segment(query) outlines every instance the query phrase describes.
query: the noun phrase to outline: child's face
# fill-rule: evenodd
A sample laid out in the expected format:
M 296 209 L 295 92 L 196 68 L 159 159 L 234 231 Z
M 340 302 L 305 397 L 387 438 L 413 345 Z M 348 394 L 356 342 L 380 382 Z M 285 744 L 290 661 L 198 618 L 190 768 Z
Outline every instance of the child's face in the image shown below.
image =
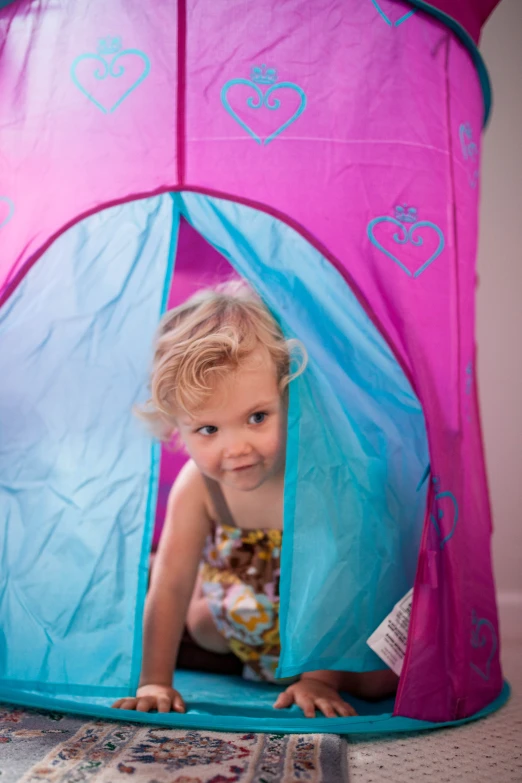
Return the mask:
M 191 457 L 203 474 L 232 488 L 244 491 L 254 490 L 270 478 L 284 476 L 286 418 L 284 401 L 279 391 L 275 365 L 267 350 L 261 347 L 250 355 L 241 368 L 231 373 L 218 383 L 214 391 L 201 408 L 192 414 L 181 413 L 177 421 L 180 435 Z

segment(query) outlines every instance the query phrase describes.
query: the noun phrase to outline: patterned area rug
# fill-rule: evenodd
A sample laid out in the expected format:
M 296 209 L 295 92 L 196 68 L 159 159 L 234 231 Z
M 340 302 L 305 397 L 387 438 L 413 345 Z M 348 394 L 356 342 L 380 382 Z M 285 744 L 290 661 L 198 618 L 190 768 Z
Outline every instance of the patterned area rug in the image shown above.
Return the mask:
M 0 705 L 0 783 L 83 783 L 88 780 L 97 783 L 234 783 L 348 783 L 346 741 L 334 735 L 314 735 L 246 734 L 175 730 L 114 722 L 94 721 L 86 723 L 83 719 L 55 713 L 46 713 Z
M 65 715 L 24 710 L 0 705 L 0 783 L 124 783 L 313 783 L 346 783 L 348 762 L 351 783 L 419 783 L 424 780 L 448 783 L 522 783 L 522 640 L 510 647 L 504 643 L 503 656 L 504 670 L 513 688 L 513 696 L 506 706 L 486 719 L 457 728 L 407 735 L 349 737 L 349 742 L 333 735 L 258 735 L 168 730 L 116 723 L 91 722 Z

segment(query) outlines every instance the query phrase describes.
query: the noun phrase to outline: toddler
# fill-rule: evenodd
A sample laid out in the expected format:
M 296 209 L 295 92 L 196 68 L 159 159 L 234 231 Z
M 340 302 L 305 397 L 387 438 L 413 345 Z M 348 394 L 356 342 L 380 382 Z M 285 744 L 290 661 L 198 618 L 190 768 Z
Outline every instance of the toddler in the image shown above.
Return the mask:
M 183 697 L 172 686 L 176 659 L 185 622 L 193 639 L 203 648 L 218 653 L 232 652 L 242 660 L 250 677 L 273 681 L 280 651 L 279 628 L 279 575 L 282 532 L 288 383 L 305 369 L 306 358 L 298 340 L 285 340 L 276 322 L 255 293 L 242 282 L 230 282 L 211 290 L 201 291 L 165 315 L 159 327 L 151 380 L 151 399 L 142 414 L 161 438 L 168 440 L 175 434 L 191 457 L 173 484 L 145 607 L 143 663 L 137 696 L 116 701 L 114 708 L 185 712 Z M 341 688 L 363 697 L 377 698 L 393 692 L 397 678 L 389 671 L 356 673 L 317 670 L 294 678 L 273 706 L 280 709 L 296 703 L 308 718 L 315 716 L 316 708 L 328 717 L 355 715 L 354 709 L 338 695 Z M 292 359 L 299 366 L 292 372 Z

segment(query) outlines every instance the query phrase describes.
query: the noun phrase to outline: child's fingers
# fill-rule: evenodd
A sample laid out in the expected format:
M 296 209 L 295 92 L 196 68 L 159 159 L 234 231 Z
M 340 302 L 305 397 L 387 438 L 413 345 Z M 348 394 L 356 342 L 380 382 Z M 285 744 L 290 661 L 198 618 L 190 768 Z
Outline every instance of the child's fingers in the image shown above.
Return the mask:
M 353 707 L 349 704 L 345 702 L 341 701 L 342 702 L 337 702 L 333 704 L 334 709 L 338 712 L 339 716 L 344 717 L 348 717 L 357 716 L 357 713 Z
M 180 694 L 176 694 L 173 700 L 173 707 L 174 711 L 182 713 L 186 713 L 186 706 L 183 699 Z
M 313 698 L 306 696 L 302 695 L 298 695 L 296 699 L 296 703 L 302 710 L 305 716 L 309 718 L 314 718 L 316 715 L 316 709 Z
M 326 717 L 347 717 L 356 716 L 357 714 L 353 707 L 347 703 L 341 700 L 331 701 L 327 699 L 318 699 L 316 702 L 317 707 L 321 710 Z
M 112 706 L 114 708 L 121 709 L 134 710 L 136 709 L 137 699 L 135 698 L 123 698 L 116 701 Z
M 279 695 L 276 701 L 273 706 L 276 709 L 280 709 L 290 707 L 294 702 L 294 696 L 292 690 L 286 690 Z
M 324 699 L 317 699 L 315 702 L 316 707 L 322 712 L 325 717 L 329 718 L 333 717 L 337 717 L 336 713 L 333 706 L 328 700 L 323 698 Z
M 137 698 L 137 703 L 136 710 L 142 712 L 148 712 L 156 708 L 156 698 L 153 696 L 145 696 Z
M 161 713 L 167 713 L 171 711 L 171 704 L 172 702 L 171 697 L 165 694 L 165 695 L 157 697 L 157 711 Z

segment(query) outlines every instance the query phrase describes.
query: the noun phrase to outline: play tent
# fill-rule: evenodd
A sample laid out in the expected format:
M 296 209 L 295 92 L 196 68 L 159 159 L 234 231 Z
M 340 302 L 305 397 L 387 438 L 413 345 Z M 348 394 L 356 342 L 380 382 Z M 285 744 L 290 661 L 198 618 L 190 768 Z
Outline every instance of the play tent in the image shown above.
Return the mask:
M 475 384 L 474 302 L 480 133 L 490 102 L 488 79 L 474 42 L 495 0 L 426 3 L 385 0 L 194 1 L 88 0 L 84 3 L 6 0 L 0 14 L 0 554 L 0 699 L 23 704 L 178 726 L 278 731 L 395 731 L 469 719 L 499 706 L 509 693 L 501 675 L 496 604 L 490 553 L 491 523 Z M 274 687 L 195 672 L 180 672 L 175 681 L 190 705 L 187 715 L 114 714 L 107 705 L 136 688 L 140 668 L 142 616 L 154 524 L 179 458 L 163 454 L 131 412 L 145 398 L 154 331 L 164 307 L 232 270 L 251 282 L 289 335 L 303 340 L 309 355 L 309 368 L 291 385 L 281 578 L 281 678 L 318 667 L 364 671 L 384 666 L 365 642 L 398 600 L 415 585 L 407 649 L 396 699 L 375 705 L 358 704 L 359 718 L 305 720 L 298 709 L 273 712 Z

